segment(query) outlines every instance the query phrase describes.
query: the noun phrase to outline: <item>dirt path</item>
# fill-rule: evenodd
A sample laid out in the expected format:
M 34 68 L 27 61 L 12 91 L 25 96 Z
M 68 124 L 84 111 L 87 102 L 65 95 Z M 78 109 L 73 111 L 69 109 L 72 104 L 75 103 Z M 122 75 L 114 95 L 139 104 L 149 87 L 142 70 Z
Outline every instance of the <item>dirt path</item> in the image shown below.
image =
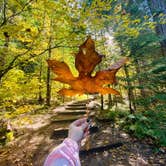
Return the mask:
M 144 142 L 144 143 L 130 137 L 125 133 L 119 130 L 119 128 L 108 122 L 109 123 L 99 123 L 99 132 L 98 132 L 90 137 L 91 147 L 97 147 L 118 142 L 123 142 L 123 146 L 113 149 L 108 150 L 103 152 L 95 153 L 89 155 L 81 156 L 81 160 L 82 166 L 128 166 L 135 165 L 138 156 L 140 156 L 147 161 L 149 165 L 160 166 L 166 166 L 166 154 L 165 152 L 157 154 L 153 153 L 153 147 Z M 57 136 L 54 133 L 54 129 L 61 128 L 66 128 L 71 122 L 54 122 L 51 120 L 55 117 L 55 109 L 50 115 L 45 118 L 46 123 L 44 124 L 42 123 L 42 126 L 37 128 L 28 128 L 24 130 L 24 134 L 20 136 L 14 141 L 7 146 L 0 150 L 0 166 L 42 166 L 45 159 L 48 154 L 52 149 L 63 141 L 65 135 Z M 64 110 L 63 106 L 60 110 Z M 40 116 L 41 120 L 42 121 L 42 116 Z M 45 116 L 43 113 L 43 119 Z M 39 122 L 36 123 L 39 124 Z
M 108 124 L 101 124 L 99 132 L 91 137 L 91 147 L 99 147 L 104 145 L 113 144 L 118 142 L 122 142 L 124 144 L 123 145 L 116 148 L 101 152 L 97 153 L 95 153 L 85 156 L 81 157 L 81 160 L 82 166 L 142 166 L 142 164 L 139 165 L 138 162 L 140 158 L 147 162 L 149 166 L 165 166 L 166 164 L 166 152 L 161 153 L 154 153 L 154 147 L 147 142 L 145 141 L 143 142 L 131 137 L 127 134 L 117 128 L 114 128 L 112 124 L 110 123 L 106 123 Z

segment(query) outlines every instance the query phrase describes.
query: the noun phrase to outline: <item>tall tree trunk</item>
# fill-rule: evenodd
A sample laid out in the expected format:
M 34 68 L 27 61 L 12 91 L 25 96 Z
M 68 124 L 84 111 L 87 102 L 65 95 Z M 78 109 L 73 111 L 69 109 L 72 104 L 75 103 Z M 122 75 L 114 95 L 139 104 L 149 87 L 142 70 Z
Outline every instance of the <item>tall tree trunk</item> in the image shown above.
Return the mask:
M 104 99 L 102 94 L 101 97 L 101 110 L 104 110 Z
M 108 94 L 108 109 L 110 109 L 112 107 L 113 103 L 111 94 Z M 107 86 L 110 87 L 110 85 Z
M 50 73 L 50 69 L 48 66 L 47 71 L 47 77 L 46 88 L 47 86 L 46 95 L 46 105 L 48 106 L 52 105 L 50 104 L 51 98 L 51 88 Z M 50 36 L 49 47 L 48 54 L 48 58 L 51 58 L 51 38 Z
M 126 65 L 124 65 L 124 69 L 127 81 L 128 91 L 128 95 L 129 105 L 130 113 L 135 113 L 136 109 L 135 99 L 132 87 L 132 85 L 129 79 L 130 79 L 128 69 Z M 119 44 L 120 49 L 122 57 L 124 54 L 122 43 L 122 40 Z
M 4 33 L 3 31 L 4 38 L 5 36 L 5 41 L 2 53 L 0 55 L 0 82 L 3 76 L 4 76 L 3 69 L 3 68 L 5 64 L 6 59 L 6 55 L 8 50 L 9 41 L 9 37 L 10 37 L 7 31 L 5 31 Z M 7 1 L 5 0 L 3 0 L 3 10 L 2 8 L 3 16 L 2 14 L 3 20 L 3 24 L 6 24 L 6 15 Z
M 101 94 L 100 98 L 101 110 L 104 110 L 104 98 L 102 94 Z M 100 67 L 101 64 L 99 64 L 98 68 L 100 72 L 101 69 L 101 65 Z
M 41 61 L 40 67 L 39 71 L 40 69 L 39 74 L 39 93 L 38 100 L 39 104 L 42 104 L 43 103 L 42 92 L 42 63 Z
M 3 0 L 3 23 L 1 24 L 5 25 L 6 23 L 6 19 L 7 21 L 6 17 L 6 13 L 7 1 L 5 0 Z
M 51 96 L 51 89 L 50 76 L 50 69 L 48 66 L 47 71 L 47 84 L 46 82 L 47 86 L 46 84 L 47 89 L 46 94 L 46 105 L 49 106 L 50 106 Z M 50 52 L 50 50 L 48 51 Z M 51 53 L 49 53 L 49 54 L 50 54 Z M 49 57 L 50 57 L 50 56 L 49 55 Z
M 139 86 L 141 87 L 140 92 L 142 97 L 146 97 L 146 93 L 144 87 L 144 82 L 142 78 L 138 77 Z M 137 74 L 140 74 L 141 72 L 141 71 L 138 59 L 136 57 L 134 61 Z
M 113 101 L 116 108 L 118 107 L 118 105 L 117 96 L 115 95 L 114 94 Z
M 154 21 L 158 21 L 160 13 L 161 14 L 165 14 L 166 16 L 166 1 L 164 0 L 148 0 L 150 8 L 153 14 Z M 162 54 L 164 56 L 166 56 L 166 24 L 159 24 L 159 22 L 156 26 L 156 33 L 160 36 L 162 37 L 162 41 L 160 42 Z
M 135 113 L 136 110 L 135 99 L 132 88 L 131 87 L 132 85 L 129 79 L 130 79 L 128 69 L 126 65 L 124 65 L 124 69 L 127 81 L 128 91 L 128 95 L 129 105 L 130 113 Z

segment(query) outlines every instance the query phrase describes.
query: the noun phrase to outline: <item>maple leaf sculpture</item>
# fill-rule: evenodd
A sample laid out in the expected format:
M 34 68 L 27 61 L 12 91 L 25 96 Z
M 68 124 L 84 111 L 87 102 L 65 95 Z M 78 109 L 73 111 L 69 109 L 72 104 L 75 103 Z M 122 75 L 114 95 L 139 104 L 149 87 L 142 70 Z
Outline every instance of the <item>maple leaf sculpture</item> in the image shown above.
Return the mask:
M 90 38 L 92 37 L 88 37 L 88 39 L 79 47 L 79 51 L 75 58 L 75 66 L 79 73 L 79 77 L 74 77 L 70 70 L 68 66 L 65 62 L 61 62 L 56 60 L 47 60 L 48 64 L 48 65 L 57 76 L 54 80 L 63 83 L 69 84 L 71 88 L 65 88 L 61 89 L 58 93 L 62 95 L 69 96 L 79 95 L 86 94 L 94 94 L 99 93 L 104 95 L 105 94 L 112 94 L 119 95 L 119 92 L 116 90 L 111 88 L 103 87 L 104 85 L 116 83 L 115 73 L 126 63 L 127 59 L 128 58 L 124 58 L 120 60 L 114 64 L 109 67 L 108 69 L 96 72 L 95 76 L 91 75 L 96 65 L 100 63 L 102 59 L 103 55 L 101 55 L 95 51 L 95 46 L 94 41 Z

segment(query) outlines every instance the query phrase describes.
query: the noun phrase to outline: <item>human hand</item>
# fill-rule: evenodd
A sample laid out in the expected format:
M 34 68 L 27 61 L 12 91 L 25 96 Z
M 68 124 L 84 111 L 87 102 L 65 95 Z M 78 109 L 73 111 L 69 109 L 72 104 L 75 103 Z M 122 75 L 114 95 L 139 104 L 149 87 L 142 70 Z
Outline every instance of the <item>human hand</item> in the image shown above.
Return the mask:
M 82 118 L 84 119 L 79 119 L 70 124 L 69 129 L 68 137 L 77 142 L 78 143 L 84 138 L 88 135 L 89 131 L 88 133 L 88 127 L 87 118 Z

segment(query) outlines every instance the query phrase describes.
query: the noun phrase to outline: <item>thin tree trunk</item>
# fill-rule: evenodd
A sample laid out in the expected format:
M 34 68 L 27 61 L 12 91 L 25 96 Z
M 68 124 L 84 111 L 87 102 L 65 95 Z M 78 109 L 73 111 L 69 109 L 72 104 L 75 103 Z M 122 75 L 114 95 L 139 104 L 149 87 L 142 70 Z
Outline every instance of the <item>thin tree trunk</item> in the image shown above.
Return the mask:
M 116 109 L 118 107 L 117 96 L 114 95 L 113 99 L 114 98 L 113 100 L 115 104 Z
M 48 106 L 52 105 L 50 104 L 51 98 L 51 88 L 50 73 L 50 69 L 48 66 L 47 71 L 47 77 L 46 88 L 47 86 L 46 95 L 46 105 Z M 49 47 L 48 54 L 48 58 L 51 58 L 51 38 L 50 36 Z
M 153 14 L 154 21 L 158 22 L 159 16 L 161 14 L 166 14 L 166 1 L 164 0 L 148 0 L 150 8 Z M 166 24 L 159 24 L 159 22 L 156 26 L 156 33 L 164 39 L 160 42 L 162 55 L 165 56 L 166 56 Z
M 111 94 L 108 94 L 108 109 L 110 109 L 112 107 L 113 103 L 112 102 L 112 98 Z M 107 86 L 110 87 L 110 84 Z
M 144 87 L 144 82 L 142 78 L 138 77 L 139 86 L 141 87 L 140 92 L 142 97 L 146 97 L 146 93 L 144 88 L 143 85 Z M 140 74 L 141 72 L 139 63 L 137 58 L 135 58 L 134 63 L 135 61 L 135 66 L 137 74 Z
M 101 93 L 100 100 L 101 106 L 101 110 L 104 110 L 104 98 L 102 94 Z M 100 63 L 98 67 L 98 68 L 100 72 L 101 68 Z
M 9 41 L 10 37 L 8 32 L 6 30 L 4 33 L 3 31 L 4 38 L 5 36 L 5 41 L 2 53 L 0 55 L 0 65 L 2 70 L 0 72 L 0 83 L 2 81 L 2 77 L 4 76 L 3 66 L 4 68 L 6 61 L 6 55 L 8 51 Z M 6 13 L 7 1 L 5 0 L 3 2 L 3 24 L 6 24 Z
M 136 99 L 137 95 L 137 91 L 136 88 L 134 88 L 134 92 L 133 92 Z M 134 84 L 134 86 L 136 86 L 137 82 L 135 79 Z
M 39 95 L 38 98 L 39 96 L 38 100 L 39 104 L 42 104 L 43 103 L 42 92 L 42 63 L 41 61 L 40 67 L 39 71 L 40 69 L 39 74 Z
M 128 91 L 128 95 L 129 105 L 130 113 L 135 113 L 136 109 L 135 99 L 132 88 L 132 85 L 129 79 L 130 79 L 128 69 L 126 65 L 124 65 L 124 69 L 127 81 Z M 121 53 L 122 57 L 124 55 L 123 46 L 122 47 L 122 42 L 119 43 Z
M 135 113 L 136 110 L 135 99 L 132 88 L 131 87 L 132 85 L 130 81 L 129 82 L 130 77 L 129 79 L 129 74 L 128 69 L 126 65 L 124 65 L 124 69 L 127 81 L 128 89 L 128 95 L 129 105 L 130 113 Z
M 104 99 L 102 94 L 101 97 L 101 110 L 104 110 Z
M 3 3 L 3 25 L 6 24 L 6 8 L 7 4 L 6 0 L 4 0 Z

